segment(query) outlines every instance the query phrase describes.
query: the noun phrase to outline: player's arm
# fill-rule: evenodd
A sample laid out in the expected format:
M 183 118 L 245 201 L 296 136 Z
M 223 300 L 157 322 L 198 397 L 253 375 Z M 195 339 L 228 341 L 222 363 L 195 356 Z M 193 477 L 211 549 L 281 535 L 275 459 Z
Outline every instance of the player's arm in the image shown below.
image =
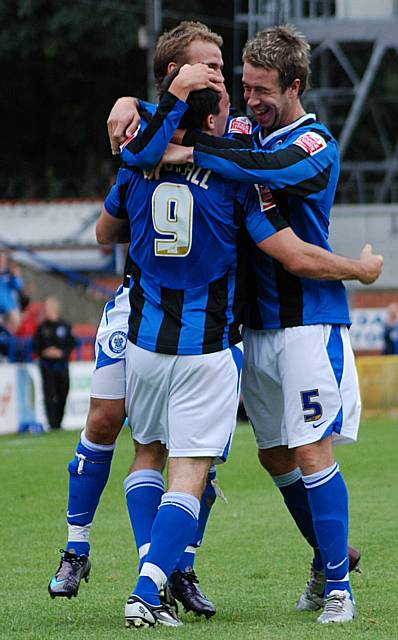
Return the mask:
M 141 122 L 141 116 L 139 112 L 139 99 L 132 97 L 121 97 L 116 102 L 112 108 L 107 120 L 107 125 L 108 135 L 111 146 L 111 150 L 113 155 L 119 154 L 119 148 L 137 129 Z
M 213 170 L 224 177 L 250 183 L 256 183 L 265 184 L 273 190 L 284 189 L 286 193 L 304 197 L 323 190 L 328 184 L 331 168 L 338 163 L 338 154 L 337 143 L 325 133 L 313 130 L 302 133 L 296 132 L 292 135 L 288 143 L 272 151 L 206 147 L 199 143 L 195 145 L 192 155 L 192 161 L 203 168 Z
M 162 156 L 177 127 L 182 116 L 185 112 L 187 108 L 187 104 L 170 91 L 163 96 L 154 115 L 148 123 L 145 122 L 141 123 L 131 136 L 121 145 L 120 149 L 123 162 L 129 166 L 145 169 L 156 165 Z
M 156 166 L 160 160 L 178 125 L 182 116 L 188 108 L 186 101 L 191 91 L 206 88 L 220 89 L 220 75 L 205 64 L 200 63 L 193 65 L 184 65 L 172 82 L 168 90 L 161 100 L 155 113 L 147 126 L 136 129 L 130 138 L 125 141 L 121 148 L 122 159 L 128 165 L 144 169 Z
M 222 138 L 204 133 L 198 130 L 185 131 L 183 130 L 178 130 L 176 135 L 174 135 L 172 141 L 187 147 L 194 147 L 199 144 L 213 149 L 246 149 L 246 150 L 254 148 L 254 142 L 251 135 L 241 134 L 235 134 L 231 137 L 224 137 Z M 192 153 L 193 149 L 189 151 Z
M 303 241 L 295 234 L 291 228 L 287 228 L 280 231 L 271 237 L 258 244 L 259 248 L 278 260 L 286 269 L 297 276 L 323 280 L 358 280 L 364 284 L 372 284 L 381 274 L 383 267 L 383 256 L 373 254 L 371 245 L 365 245 L 358 260 L 337 255 L 320 247 Z
M 259 248 L 279 261 L 285 269 L 298 276 L 315 279 L 336 280 L 358 280 L 364 284 L 372 284 L 380 275 L 383 268 L 383 256 L 373 254 L 371 246 L 367 244 L 362 251 L 359 260 L 339 256 L 318 246 L 303 241 L 295 234 L 281 215 L 273 202 L 271 192 L 261 192 L 259 188 L 255 187 L 247 190 L 242 203 L 245 214 L 245 223 L 250 235 Z
M 120 147 L 127 139 L 131 137 L 140 125 L 142 114 L 148 114 L 152 117 L 156 113 L 157 105 L 134 97 L 121 97 L 116 101 L 109 115 L 107 122 L 108 135 L 113 156 L 120 152 Z M 230 148 L 252 148 L 252 122 L 248 118 L 231 107 L 224 138 L 237 142 Z M 191 132 L 184 130 L 176 130 L 173 137 L 175 143 L 191 146 L 199 142 L 208 147 L 218 143 L 213 140 L 214 136 L 209 136 L 204 133 L 202 138 L 199 131 Z M 223 138 L 215 138 L 222 145 Z M 186 134 L 186 139 L 182 142 Z
M 126 243 L 130 242 L 130 224 L 128 218 L 119 217 L 115 217 L 108 212 L 104 205 L 103 205 L 96 227 L 96 238 L 98 243 L 102 245 L 121 243 Z
M 111 188 L 106 198 L 99 218 L 96 227 L 96 235 L 98 244 L 109 244 L 130 242 L 130 223 L 127 211 L 125 207 L 125 199 L 132 177 L 135 172 L 129 169 L 122 167 L 118 172 L 115 184 Z

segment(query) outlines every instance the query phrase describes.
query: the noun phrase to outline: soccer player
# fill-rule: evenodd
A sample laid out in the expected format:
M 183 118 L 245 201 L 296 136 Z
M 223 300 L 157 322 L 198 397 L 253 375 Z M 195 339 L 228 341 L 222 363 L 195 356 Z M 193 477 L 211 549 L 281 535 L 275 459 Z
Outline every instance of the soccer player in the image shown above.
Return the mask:
M 82 579 L 88 581 L 91 566 L 89 556 L 91 527 L 98 504 L 108 478 L 116 440 L 125 420 L 125 354 L 129 308 L 128 296 L 131 267 L 131 258 L 127 255 L 123 285 L 119 287 L 114 298 L 106 304 L 96 338 L 96 365 L 92 378 L 90 408 L 85 429 L 82 433 L 74 458 L 69 465 L 70 480 L 68 510 L 68 539 L 66 550 L 62 552 L 60 564 L 48 587 L 51 597 L 76 597 Z M 180 560 L 179 568 L 172 577 L 173 587 L 185 608 L 207 616 L 214 615 L 215 607 L 202 593 L 196 576 L 192 570 L 186 573 L 180 567 L 193 566 L 196 547 L 200 544 L 211 508 L 216 498 L 215 481 L 216 471 L 211 468 L 199 517 L 200 530 Z M 165 447 L 155 440 L 144 452 L 136 441 L 136 459 L 125 484 L 127 504 L 131 515 L 145 493 L 145 481 L 136 482 L 141 470 L 149 467 L 157 476 L 158 485 L 163 482 L 161 474 L 167 458 Z M 128 220 L 118 222 L 117 231 L 111 231 L 101 217 L 97 229 L 99 241 L 128 241 L 130 233 Z M 210 78 L 219 80 L 219 74 L 205 68 L 201 70 L 204 79 L 202 86 L 212 85 Z
M 202 173 L 190 165 L 170 170 L 158 181 L 145 181 L 140 173 L 121 169 L 116 185 L 105 203 L 105 209 L 116 217 L 122 209 L 128 209 L 131 225 L 131 256 L 136 262 L 130 296 L 131 309 L 127 365 L 129 418 L 132 424 L 138 425 L 133 436 L 143 443 L 155 434 L 160 441 L 166 432 L 170 461 L 170 486 L 162 501 L 152 529 L 150 546 L 135 590 L 125 607 L 127 624 L 174 624 L 159 598 L 159 589 L 167 579 L 182 549 L 189 529 L 195 526 L 195 516 L 203 485 L 203 475 L 214 456 L 224 452 L 223 442 L 229 444 L 232 430 L 225 425 L 235 421 L 236 405 L 233 410 L 227 399 L 235 396 L 229 389 L 227 396 L 214 382 L 210 386 L 195 369 L 200 357 L 227 350 L 232 340 L 240 340 L 228 323 L 232 321 L 236 311 L 236 294 L 229 293 L 235 251 L 230 243 L 237 231 L 236 204 L 247 205 L 248 191 L 241 185 L 215 181 L 211 172 Z M 288 267 L 309 275 L 318 269 L 321 277 L 330 277 L 340 259 L 312 245 L 301 244 L 288 228 L 261 243 L 261 248 L 282 259 Z M 153 164 L 163 151 L 156 152 L 156 136 L 159 129 L 159 120 L 156 116 L 142 135 L 150 148 Z M 224 104 L 221 113 L 204 122 L 212 134 L 223 132 L 227 116 Z M 255 240 L 265 231 L 259 217 L 246 216 L 246 224 Z M 168 118 L 177 107 L 167 94 L 159 106 L 158 113 Z M 311 255 L 335 264 L 331 270 L 324 271 L 307 259 Z M 136 138 L 128 143 L 122 155 L 123 159 L 143 143 Z M 205 423 L 212 423 L 205 406 L 213 408 L 212 417 L 218 417 L 219 430 L 212 431 Z M 267 215 L 281 229 L 279 217 L 273 212 Z M 183 78 L 188 68 L 183 67 L 177 79 Z M 171 537 L 177 527 L 175 517 L 179 521 L 178 536 Z M 214 257 L 210 265 L 207 257 L 209 252 Z M 252 191 L 258 204 L 259 193 Z M 262 207 L 270 207 L 266 198 Z M 222 314 L 217 308 L 220 303 L 223 309 Z M 160 134 L 161 147 L 165 137 Z M 178 509 L 189 514 L 182 516 Z
M 348 497 L 344 481 L 333 456 L 332 439 L 355 440 L 359 421 L 360 402 L 355 367 L 347 333 L 350 316 L 342 283 L 311 282 L 293 277 L 277 262 L 257 254 L 255 264 L 257 275 L 257 292 L 246 321 L 245 340 L 248 351 L 243 387 L 247 410 L 255 428 L 261 464 L 270 472 L 299 528 L 315 549 L 311 580 L 297 606 L 300 610 L 320 608 L 324 603 L 324 611 L 318 619 L 322 623 L 349 621 L 356 615 L 348 574 Z M 229 143 L 212 140 L 195 146 L 195 152 L 180 150 L 175 158 L 177 162 L 192 161 L 206 169 L 215 170 L 226 177 L 265 184 L 271 188 L 283 213 L 301 237 L 329 249 L 327 239 L 330 208 L 333 201 L 339 169 L 337 144 L 324 126 L 316 122 L 314 114 L 306 114 L 300 101 L 309 73 L 309 45 L 293 28 L 277 27 L 261 33 L 245 47 L 243 80 L 246 99 L 260 125 L 256 137 L 258 150 L 225 149 Z
M 247 412 L 254 426 L 261 463 L 271 474 L 302 531 L 306 535 L 306 496 L 321 554 L 315 556 L 310 584 L 298 602 L 298 609 L 316 609 L 324 604 L 324 610 L 317 620 L 322 623 L 351 621 L 357 615 L 349 579 L 348 536 L 348 491 L 333 454 L 332 441 L 356 441 L 360 415 L 360 399 L 356 370 L 347 330 L 350 320 L 345 291 L 341 283 L 309 282 L 291 275 L 278 263 L 257 253 L 255 264 L 257 276 L 257 291 L 245 322 L 244 342 L 246 355 L 243 391 Z M 314 116 L 304 111 L 301 100 L 309 74 L 309 46 L 303 36 L 290 27 L 275 27 L 259 33 L 244 49 L 243 83 L 245 98 L 259 125 L 256 138 L 258 150 L 218 149 L 197 144 L 192 157 L 194 162 L 205 169 L 217 171 L 226 178 L 265 184 L 270 188 L 282 212 L 301 238 L 327 248 L 330 209 L 334 199 L 339 171 L 338 146 L 330 133 Z

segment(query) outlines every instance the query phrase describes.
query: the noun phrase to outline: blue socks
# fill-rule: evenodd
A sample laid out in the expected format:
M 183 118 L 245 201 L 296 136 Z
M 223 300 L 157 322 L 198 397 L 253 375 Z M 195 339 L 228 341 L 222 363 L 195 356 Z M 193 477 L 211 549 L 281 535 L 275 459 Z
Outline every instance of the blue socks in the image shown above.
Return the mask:
M 303 476 L 303 481 L 308 493 L 308 499 L 311 509 L 314 527 L 322 556 L 327 581 L 326 584 L 325 597 L 333 590 L 346 590 L 351 594 L 349 577 L 348 542 L 349 514 L 348 509 L 348 492 L 343 478 L 339 470 L 338 464 L 334 463 L 333 465 L 323 470 L 307 476 Z
M 301 471 L 298 467 L 290 472 L 282 475 L 272 476 L 273 481 L 283 495 L 285 503 L 297 526 L 302 534 L 314 551 L 314 555 L 313 564 L 315 569 L 319 570 L 323 568 L 322 558 L 314 529 L 313 521 L 310 506 L 308 500 L 307 492 L 302 479 Z
M 175 568 L 180 557 L 190 540 L 194 540 L 197 531 L 200 502 L 195 496 L 181 492 L 165 492 L 163 496 L 152 528 L 150 548 L 143 565 L 140 574 L 134 593 L 149 603 L 155 605 L 159 604 L 159 589 L 166 583 L 169 576 Z
M 93 519 L 101 496 L 108 479 L 115 445 L 100 445 L 90 442 L 82 431 L 80 442 L 77 448 L 75 457 L 68 466 L 70 476 L 68 510 L 67 518 L 68 524 L 68 536 L 67 551 L 74 549 L 78 555 L 89 555 L 90 546 L 89 539 Z
M 209 516 L 213 505 L 216 499 L 216 492 L 212 483 L 216 478 L 216 467 L 212 466 L 209 472 L 206 485 L 200 504 L 200 508 L 197 531 L 195 537 L 186 548 L 179 560 L 176 568 L 182 571 L 186 571 L 194 566 L 197 548 L 201 545 Z
M 151 539 L 151 530 L 165 489 L 163 475 L 157 470 L 147 469 L 132 472 L 124 481 L 124 486 L 128 510 L 131 523 L 140 560 L 139 570 L 140 570 L 148 552 Z

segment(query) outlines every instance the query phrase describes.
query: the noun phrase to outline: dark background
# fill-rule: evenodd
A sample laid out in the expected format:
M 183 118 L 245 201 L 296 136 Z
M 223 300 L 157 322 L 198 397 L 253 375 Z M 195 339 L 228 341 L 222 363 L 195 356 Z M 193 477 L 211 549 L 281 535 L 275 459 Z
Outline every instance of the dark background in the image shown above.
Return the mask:
M 0 160 L 0 199 L 93 196 L 102 197 L 108 188 L 110 178 L 117 167 L 117 161 L 111 158 L 106 131 L 106 118 L 116 98 L 123 95 L 135 95 L 146 97 L 147 74 L 145 50 L 138 47 L 138 31 L 145 23 L 145 2 L 133 0 L 0 0 L 0 50 L 1 72 L 0 114 L 2 125 Z M 163 0 L 163 29 L 173 28 L 182 19 L 200 19 L 223 36 L 227 82 L 232 86 L 233 2 L 226 0 L 189 0 L 189 13 L 182 10 L 186 3 Z

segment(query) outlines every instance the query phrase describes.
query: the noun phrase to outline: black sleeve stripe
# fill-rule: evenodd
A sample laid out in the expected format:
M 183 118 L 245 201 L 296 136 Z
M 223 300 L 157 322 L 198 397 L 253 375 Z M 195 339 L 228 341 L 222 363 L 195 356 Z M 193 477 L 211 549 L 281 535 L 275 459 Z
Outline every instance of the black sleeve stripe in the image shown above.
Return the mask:
M 283 217 L 276 206 L 266 213 L 268 219 L 275 229 L 277 231 L 290 227 L 288 223 Z
M 330 164 L 320 173 L 311 178 L 295 184 L 296 185 L 287 185 L 281 189 L 273 189 L 272 193 L 275 195 L 281 192 L 286 193 L 289 195 L 297 196 L 302 198 L 323 191 L 328 185 L 332 165 Z
M 143 117 L 148 123 L 152 121 L 154 114 L 153 114 L 145 108 L 141 106 L 139 106 L 139 113 L 142 119 Z
M 206 148 L 199 144 L 194 146 L 196 151 L 210 154 L 235 163 L 239 166 L 245 169 L 258 170 L 276 170 L 286 168 L 298 163 L 307 158 L 309 154 L 299 146 L 293 144 L 286 148 L 272 152 L 242 150 L 224 149 L 222 150 Z
M 119 219 L 124 219 L 128 218 L 128 214 L 125 208 L 125 203 L 126 193 L 129 185 L 128 181 L 118 186 L 120 205 L 116 217 Z
M 137 154 L 143 150 L 149 143 L 156 133 L 161 127 L 164 120 L 175 105 L 178 100 L 178 98 L 172 94 L 167 92 L 162 99 L 154 116 L 152 117 L 150 122 L 143 132 L 138 134 L 126 147 L 132 154 Z
M 253 149 L 253 139 L 251 135 L 238 134 L 233 138 L 223 138 L 203 133 L 197 130 L 192 131 L 187 131 L 183 138 L 182 142 L 184 146 L 194 146 L 198 150 L 196 145 L 201 145 L 213 149 Z
M 332 136 L 327 134 L 325 131 L 315 128 L 311 128 L 305 132 L 309 131 L 317 134 L 324 139 L 326 143 L 332 141 Z

